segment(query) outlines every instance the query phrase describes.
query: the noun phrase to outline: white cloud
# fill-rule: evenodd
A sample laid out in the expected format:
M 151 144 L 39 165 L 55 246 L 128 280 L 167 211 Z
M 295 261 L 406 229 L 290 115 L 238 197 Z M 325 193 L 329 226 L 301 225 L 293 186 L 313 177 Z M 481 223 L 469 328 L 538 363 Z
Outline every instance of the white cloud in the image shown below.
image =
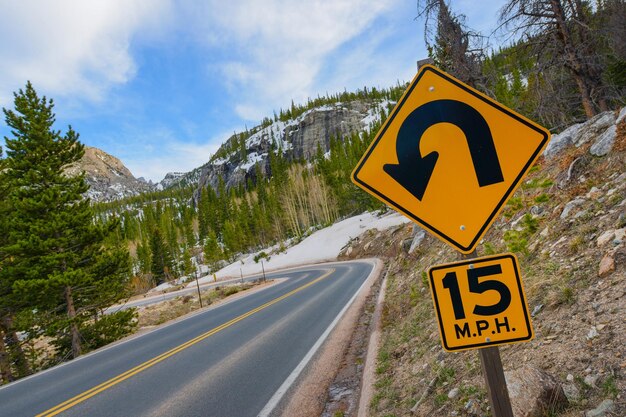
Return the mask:
M 163 179 L 168 172 L 188 172 L 206 163 L 219 147 L 232 133 L 233 129 L 229 129 L 213 136 L 205 141 L 195 142 L 179 139 L 174 132 L 165 127 L 144 127 L 140 130 L 129 129 L 124 135 L 128 140 L 118 140 L 106 147 L 105 151 L 117 156 L 132 173 L 136 177 L 142 177 L 157 182 Z M 132 147 L 125 147 L 124 142 L 132 142 Z
M 365 87 L 376 87 L 387 88 L 393 85 L 398 81 L 403 82 L 411 80 L 416 72 L 416 58 L 426 56 L 426 51 L 424 47 L 418 49 L 413 42 L 399 42 L 397 28 L 390 27 L 390 23 L 382 24 L 381 22 L 376 30 L 360 38 L 358 42 L 332 55 L 327 63 L 324 76 L 320 86 L 323 91 L 339 91 L 345 88 L 350 91 Z M 417 38 L 417 27 L 412 35 Z
M 214 143 L 200 144 L 194 144 L 177 141 L 172 141 L 159 147 L 158 152 L 151 152 L 147 155 L 141 156 L 136 155 L 123 159 L 123 163 L 128 167 L 135 177 L 142 177 L 157 182 L 163 179 L 166 173 L 171 172 L 187 172 L 202 165 L 208 161 L 210 156 L 218 149 L 219 145 Z
M 140 29 L 154 29 L 162 25 L 168 16 L 169 0 L 65 0 L 49 1 L 27 0 L 0 0 L 0 36 L 3 40 L 0 45 L 0 105 L 6 105 L 11 92 L 25 85 L 26 80 L 31 80 L 37 89 L 43 90 L 46 94 L 65 97 L 79 96 L 93 101 L 101 99 L 108 89 L 115 85 L 125 83 L 135 75 L 137 68 L 130 51 L 132 41 Z
M 210 69 L 218 68 L 219 75 L 225 78 L 233 91 L 238 92 L 239 102 L 236 108 L 237 114 L 245 120 L 261 114 L 266 114 L 274 108 L 287 105 L 292 98 L 299 103 L 314 94 L 313 87 L 327 57 L 338 48 L 364 31 L 382 13 L 387 12 L 396 0 L 382 0 L 374 2 L 366 0 L 343 0 L 327 1 L 269 0 L 265 1 L 247 0 L 228 2 L 213 0 L 206 8 L 194 9 L 196 17 L 207 24 L 201 30 L 207 35 L 199 37 L 213 47 L 231 51 L 233 57 L 226 63 L 210 63 Z

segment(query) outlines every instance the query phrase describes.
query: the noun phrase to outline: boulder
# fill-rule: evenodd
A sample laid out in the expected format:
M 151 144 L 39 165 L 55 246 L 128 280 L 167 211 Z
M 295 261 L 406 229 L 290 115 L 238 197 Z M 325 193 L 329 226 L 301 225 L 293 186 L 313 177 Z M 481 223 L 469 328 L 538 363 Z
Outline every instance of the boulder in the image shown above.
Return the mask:
M 625 120 L 626 120 L 626 106 L 622 108 L 618 116 L 617 117 L 615 124 L 617 125 L 618 124 Z
M 608 111 L 597 115 L 585 123 L 578 131 L 576 136 L 573 140 L 574 146 L 579 147 L 586 143 L 608 128 L 615 123 L 616 117 L 613 111 Z
M 598 137 L 590 149 L 590 153 L 595 156 L 604 156 L 608 154 L 612 148 L 614 142 L 616 137 L 617 127 L 616 125 L 612 125 L 601 135 Z
M 583 124 L 579 123 L 580 124 L 575 124 L 569 127 L 564 131 L 559 134 L 553 135 L 550 140 L 544 152 L 544 155 L 548 160 L 568 147 L 573 145 L 574 140 Z
M 454 388 L 448 392 L 448 398 L 450 399 L 454 399 L 458 397 L 460 393 L 460 389 L 456 387 Z
M 603 277 L 608 275 L 614 271 L 615 269 L 615 261 L 613 257 L 608 254 L 604 256 L 600 262 L 598 274 L 599 277 Z
M 596 338 L 599 335 L 598 330 L 596 326 L 592 326 L 588 333 L 586 337 L 588 341 L 589 340 Z M 587 383 L 589 385 L 595 385 L 595 380 L 594 383 L 589 383 L 586 379 L 590 376 L 586 376 L 585 379 L 585 383 Z
M 581 205 L 585 202 L 585 199 L 581 198 L 576 198 L 566 204 L 560 216 L 561 219 L 564 220 L 568 217 L 573 210 Z
M 419 246 L 426 236 L 425 230 L 421 229 L 420 229 L 415 235 L 412 240 L 408 253 L 410 254 L 414 252 L 415 249 Z
M 614 401 L 609 399 L 606 399 L 599 404 L 595 409 L 590 410 L 585 413 L 585 417 L 602 417 L 606 416 L 614 410 L 615 406 Z
M 568 405 L 568 400 L 561 385 L 557 379 L 538 368 L 531 366 L 526 366 L 512 371 L 505 372 L 505 375 L 514 416 L 517 417 L 541 417 L 562 409 Z
M 604 232 L 597 238 L 596 242 L 598 247 L 600 247 L 604 246 L 610 242 L 615 238 L 615 230 L 611 229 Z
M 595 187 L 592 187 L 590 191 L 586 194 L 586 198 L 590 199 L 597 200 L 602 197 L 603 194 L 602 190 L 594 186 Z
M 581 399 L 581 395 L 580 391 L 576 385 L 575 383 L 568 383 L 562 386 L 565 394 L 569 401 L 573 402 L 577 402 Z
M 574 146 L 579 147 L 584 144 L 595 138 L 601 133 L 603 134 L 598 138 L 594 142 L 592 154 L 598 156 L 604 156 L 609 152 L 615 139 L 616 125 L 626 118 L 626 107 L 624 107 L 616 118 L 614 111 L 608 111 L 597 115 L 588 121 L 570 126 L 561 133 L 553 135 L 544 153 L 545 159 L 550 159 L 570 146 Z

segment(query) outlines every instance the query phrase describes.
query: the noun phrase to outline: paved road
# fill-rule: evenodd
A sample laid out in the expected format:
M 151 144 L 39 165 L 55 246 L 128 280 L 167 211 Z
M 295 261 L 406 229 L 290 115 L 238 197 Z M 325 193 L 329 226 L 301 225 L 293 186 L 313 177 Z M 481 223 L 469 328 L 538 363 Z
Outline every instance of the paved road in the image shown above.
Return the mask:
M 363 284 L 373 267 L 370 262 L 352 262 L 303 268 L 283 273 L 268 274 L 268 278 L 277 277 L 289 278 L 279 284 L 111 347 L 99 351 L 23 380 L 0 388 L 0 416 L 123 416 L 256 416 L 271 409 L 276 399 L 276 392 L 298 367 Z

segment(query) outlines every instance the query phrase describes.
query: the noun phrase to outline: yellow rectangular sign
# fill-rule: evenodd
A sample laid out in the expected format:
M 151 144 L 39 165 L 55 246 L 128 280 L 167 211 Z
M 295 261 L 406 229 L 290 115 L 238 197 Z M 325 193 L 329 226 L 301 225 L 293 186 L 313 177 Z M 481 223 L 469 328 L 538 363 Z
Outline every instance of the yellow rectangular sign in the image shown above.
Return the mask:
M 517 259 L 514 254 L 509 253 L 435 266 L 429 270 L 430 286 L 443 346 L 446 351 L 456 351 L 531 340 L 534 336 L 519 270 Z

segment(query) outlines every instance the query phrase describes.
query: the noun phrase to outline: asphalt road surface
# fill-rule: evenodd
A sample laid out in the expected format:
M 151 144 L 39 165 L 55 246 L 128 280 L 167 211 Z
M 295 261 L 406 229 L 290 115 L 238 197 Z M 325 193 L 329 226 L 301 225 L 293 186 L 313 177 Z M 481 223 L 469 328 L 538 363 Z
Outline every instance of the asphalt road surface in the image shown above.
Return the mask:
M 315 266 L 268 274 L 268 278 L 279 277 L 288 278 L 276 285 L 96 352 L 0 388 L 0 417 L 38 416 L 219 416 L 230 417 L 268 415 L 281 399 L 281 393 L 294 378 L 361 287 L 372 270 L 374 264 L 364 261 Z

